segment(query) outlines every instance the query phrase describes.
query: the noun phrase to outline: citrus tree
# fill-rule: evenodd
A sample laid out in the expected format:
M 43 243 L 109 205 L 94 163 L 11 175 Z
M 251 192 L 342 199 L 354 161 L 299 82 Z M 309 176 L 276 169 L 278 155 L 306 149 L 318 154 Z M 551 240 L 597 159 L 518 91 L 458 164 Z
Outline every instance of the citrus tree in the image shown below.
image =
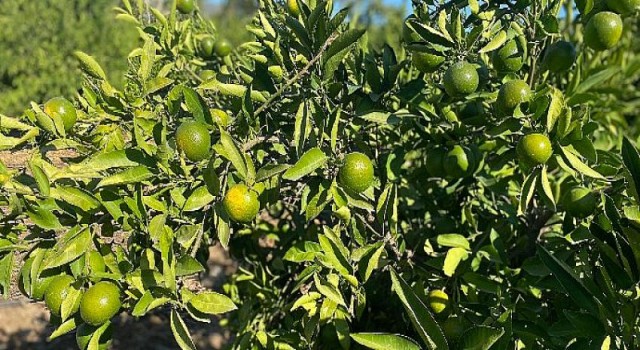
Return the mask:
M 107 347 L 112 328 L 110 319 L 122 310 L 138 318 L 157 309 L 169 311 L 171 329 L 180 348 L 194 349 L 185 318 L 208 323 L 213 315 L 225 314 L 224 324 L 234 331 L 234 349 L 637 349 L 640 345 L 640 215 L 637 186 L 640 182 L 640 155 L 635 147 L 640 58 L 637 54 L 638 1 L 415 1 L 401 33 L 403 48 L 370 49 L 367 33 L 328 0 L 260 0 L 259 12 L 247 28 L 255 40 L 232 48 L 200 14 L 193 1 L 175 0 L 169 13 L 125 0 L 116 17 L 137 24 L 142 44 L 130 54 L 124 89 L 114 88 L 96 59 L 77 51 L 85 86 L 72 102 L 61 98 L 32 106 L 21 117 L 0 117 L 2 149 L 29 153 L 28 167 L 14 170 L 0 164 L 1 197 L 0 284 L 7 295 L 13 286 L 32 299 L 45 301 L 55 328 L 51 338 L 75 331 L 80 349 Z M 199 283 L 211 244 L 222 244 L 240 264 L 221 290 L 208 290 Z M 56 149 L 67 152 L 63 164 L 54 164 L 49 154 Z

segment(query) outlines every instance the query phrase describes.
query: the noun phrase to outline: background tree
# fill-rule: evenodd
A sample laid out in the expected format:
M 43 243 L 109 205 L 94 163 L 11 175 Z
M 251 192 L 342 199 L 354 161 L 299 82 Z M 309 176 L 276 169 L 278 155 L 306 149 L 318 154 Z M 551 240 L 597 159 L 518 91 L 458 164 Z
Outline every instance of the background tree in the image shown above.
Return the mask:
M 119 2 L 115 0 L 94 1 L 90 0 L 45 0 L 39 1 L 13 0 L 0 2 L 0 25 L 2 29 L 0 36 L 0 111 L 9 114 L 15 114 L 23 110 L 30 101 L 43 101 L 49 98 L 60 95 L 72 96 L 80 85 L 81 79 L 76 73 L 78 65 L 72 54 L 74 50 L 82 50 L 94 55 L 103 61 L 115 86 L 121 86 L 127 65 L 126 56 L 137 43 L 134 27 L 124 21 L 113 21 L 113 9 Z

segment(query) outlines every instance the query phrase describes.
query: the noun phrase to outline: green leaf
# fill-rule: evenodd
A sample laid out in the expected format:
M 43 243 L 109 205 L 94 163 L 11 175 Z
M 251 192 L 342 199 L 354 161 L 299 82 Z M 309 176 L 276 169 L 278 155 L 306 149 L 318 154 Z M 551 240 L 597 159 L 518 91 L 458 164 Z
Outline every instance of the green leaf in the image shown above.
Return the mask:
M 503 329 L 499 329 L 490 327 L 489 326 L 479 325 L 468 330 L 462 335 L 459 346 L 460 350 L 489 350 L 503 335 L 505 333 Z
M 77 328 L 76 318 L 70 318 L 57 327 L 47 339 L 49 341 L 51 341 L 55 339 L 72 331 Z
M 109 327 L 111 325 L 111 321 L 107 321 L 106 323 L 102 324 L 99 328 L 95 330 L 91 337 L 91 338 L 87 347 L 87 350 L 100 350 L 100 341 L 103 335 Z
M 414 327 L 422 339 L 429 350 L 448 350 L 449 346 L 442 330 L 427 307 L 402 277 L 396 274 L 394 269 L 390 270 L 392 282 L 392 289 L 398 296 L 402 302 L 406 312 Z
M 526 177 L 521 189 L 520 198 L 518 209 L 518 216 L 523 215 L 526 211 L 528 206 L 532 199 L 535 192 L 535 185 L 538 174 L 538 172 L 534 171 Z
M 108 80 L 104 71 L 95 59 L 91 56 L 87 54 L 80 51 L 74 52 L 74 56 L 79 60 L 81 68 L 85 73 L 95 78 L 103 80 Z
M 296 181 L 309 174 L 315 171 L 322 166 L 327 162 L 328 158 L 324 152 L 319 148 L 315 147 L 304 153 L 296 163 L 293 167 L 289 168 L 283 175 L 283 178 L 287 180 Z
M 83 295 L 83 291 L 75 286 L 75 284 L 71 284 L 67 289 L 67 296 L 63 299 L 61 307 L 61 317 L 63 321 L 68 319 L 73 314 L 71 313 L 78 310 L 74 308 L 79 305 Z
M 75 187 L 58 186 L 51 189 L 50 195 L 57 200 L 65 202 L 82 210 L 87 212 L 94 211 L 101 207 L 101 203 L 98 200 L 85 190 Z
M 507 35 L 506 31 L 502 30 L 498 33 L 498 34 L 493 37 L 490 42 L 486 44 L 483 48 L 479 50 L 479 53 L 485 53 L 493 51 L 499 48 L 505 43 L 507 39 Z
M 50 182 L 46 174 L 43 169 L 32 160 L 28 164 L 31 171 L 38 187 L 38 189 L 43 196 L 48 197 L 50 194 Z
M 628 138 L 624 137 L 621 151 L 624 165 L 629 172 L 633 181 L 632 185 L 636 193 L 640 194 L 639 188 L 640 186 L 640 155 L 635 147 Z
M 143 152 L 135 149 L 126 149 L 124 150 L 119 150 L 103 153 L 98 153 L 80 164 L 76 164 L 69 166 L 70 171 L 75 172 L 79 172 L 85 169 L 98 172 L 115 168 L 123 168 L 134 167 L 139 165 L 148 163 Z
M 466 249 L 456 247 L 449 249 L 446 255 L 444 262 L 443 271 L 445 275 L 451 277 L 454 275 L 457 268 L 460 262 L 468 258 L 469 253 Z
M 551 270 L 554 276 L 577 305 L 584 308 L 594 315 L 598 316 L 598 303 L 594 296 L 587 289 L 569 266 L 554 256 L 545 247 L 538 245 L 538 256 L 544 264 L 546 266 Z
M 420 350 L 420 346 L 413 340 L 405 336 L 396 334 L 382 333 L 352 333 L 350 335 L 353 340 L 361 345 L 362 345 L 374 350 Z
M 0 260 L 0 295 L 2 295 L 6 298 L 11 297 L 9 296 L 12 278 L 12 274 L 14 266 L 14 253 L 15 252 L 11 251 L 4 255 Z M 27 289 L 26 285 L 24 289 Z
M 549 108 L 547 114 L 547 132 L 551 133 L 558 119 L 562 113 L 564 106 L 564 95 L 560 90 L 556 88 L 552 88 L 551 97 Z
M 171 327 L 171 331 L 178 344 L 182 350 L 196 350 L 196 345 L 194 344 L 188 329 L 184 322 L 178 313 L 175 309 L 171 309 L 171 315 L 169 319 L 169 323 Z
M 137 167 L 130 168 L 105 178 L 100 181 L 97 186 L 98 188 L 102 187 L 119 185 L 128 184 L 138 183 L 148 179 L 155 175 L 145 166 L 135 166 Z
M 212 202 L 215 198 L 209 191 L 206 186 L 203 185 L 196 188 L 187 199 L 182 210 L 185 212 L 189 212 L 199 210 Z
M 605 179 L 605 177 L 596 171 L 591 168 L 586 164 L 580 160 L 577 156 L 572 153 L 565 147 L 561 146 L 560 148 L 563 156 L 566 161 L 579 173 L 586 176 L 597 179 Z
M 71 236 L 68 240 L 59 240 L 45 263 L 44 269 L 49 269 L 61 266 L 75 260 L 85 253 L 86 249 L 92 245 L 92 235 L 89 229 L 86 228 L 75 234 L 72 229 L 67 234 Z
M 176 276 L 180 277 L 187 276 L 199 273 L 205 271 L 205 269 L 199 261 L 189 255 L 184 255 L 178 259 L 176 267 Z
M 200 96 L 196 91 L 190 88 L 184 87 L 182 91 L 187 109 L 193 116 L 197 120 L 203 123 L 207 123 L 205 116 L 205 103 Z
M 220 129 L 220 143 L 224 149 L 225 153 L 225 157 L 231 162 L 242 178 L 247 178 L 248 170 L 245 157 L 241 154 L 243 154 L 230 135 L 224 130 Z
M 614 76 L 619 73 L 620 69 L 619 67 L 612 67 L 601 71 L 594 74 L 590 74 L 588 78 L 581 82 L 572 93 L 571 95 L 584 93 L 590 90 L 600 84 L 608 81 Z
M 142 54 L 140 58 L 140 65 L 138 73 L 142 81 L 148 80 L 152 70 L 154 62 L 155 62 L 156 48 L 154 40 L 150 35 L 146 35 L 144 38 L 145 43 L 142 50 Z
M 237 309 L 237 307 L 230 298 L 224 295 L 218 293 L 212 292 L 203 292 L 193 297 L 189 300 L 189 304 L 197 310 L 203 313 L 213 315 L 221 314 L 232 311 Z
M 354 44 L 363 36 L 366 31 L 365 29 L 349 29 L 338 36 L 329 47 L 323 57 L 324 61 L 323 67 L 324 79 L 328 80 L 332 79 L 338 66 L 349 52 L 350 46 Z
M 55 230 L 61 228 L 62 226 L 54 212 L 39 206 L 32 206 L 27 212 L 28 217 L 33 223 L 42 228 L 46 230 Z
M 258 170 L 256 177 L 256 182 L 260 182 L 265 181 L 275 176 L 284 172 L 291 167 L 291 165 L 285 164 L 268 164 Z
M 459 234 L 441 234 L 437 236 L 436 240 L 439 245 L 447 247 L 457 247 L 462 248 L 466 250 L 471 250 L 469 242 L 465 237 Z
M 342 295 L 339 290 L 332 285 L 323 280 L 316 274 L 314 274 L 314 280 L 315 286 L 318 291 L 319 292 L 330 300 L 337 304 L 345 307 L 347 306 Z

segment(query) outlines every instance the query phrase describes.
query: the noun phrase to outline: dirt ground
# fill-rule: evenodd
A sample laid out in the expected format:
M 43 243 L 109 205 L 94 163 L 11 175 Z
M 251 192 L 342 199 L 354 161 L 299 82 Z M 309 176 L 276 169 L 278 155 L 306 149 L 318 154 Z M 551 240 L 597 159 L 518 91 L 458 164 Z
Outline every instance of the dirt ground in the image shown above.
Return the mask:
M 53 330 L 48 324 L 49 316 L 42 303 L 31 303 L 26 299 L 0 300 L 0 350 L 42 350 L 46 349 L 67 350 L 77 349 L 75 342 L 75 333 L 71 333 L 49 342 L 47 338 Z M 152 349 L 157 350 L 180 349 L 173 338 L 169 324 L 168 310 L 161 310 L 144 317 L 137 319 L 123 313 L 114 319 L 114 336 L 111 349 Z M 218 319 L 213 319 L 211 323 L 206 324 L 189 321 L 189 317 L 185 315 L 184 319 L 187 324 L 198 349 L 222 349 L 231 337 L 230 332 L 218 326 Z M 219 291 L 226 276 L 235 269 L 235 265 L 227 253 L 219 246 L 210 247 L 209 271 L 202 279 L 202 285 Z

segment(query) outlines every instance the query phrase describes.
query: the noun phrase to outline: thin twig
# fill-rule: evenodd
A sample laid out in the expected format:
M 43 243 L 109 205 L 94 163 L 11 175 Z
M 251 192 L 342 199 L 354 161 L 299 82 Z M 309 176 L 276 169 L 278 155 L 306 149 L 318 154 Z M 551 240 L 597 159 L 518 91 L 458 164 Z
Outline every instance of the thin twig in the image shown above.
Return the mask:
M 283 86 L 275 93 L 260 107 L 253 113 L 257 116 L 263 112 L 276 100 L 292 85 L 299 80 L 306 74 L 307 74 L 313 65 L 319 61 L 323 54 L 328 48 L 331 43 L 338 37 L 338 33 L 334 33 L 328 38 L 320 49 L 316 56 L 301 70 L 293 77 L 286 82 L 284 86 Z

